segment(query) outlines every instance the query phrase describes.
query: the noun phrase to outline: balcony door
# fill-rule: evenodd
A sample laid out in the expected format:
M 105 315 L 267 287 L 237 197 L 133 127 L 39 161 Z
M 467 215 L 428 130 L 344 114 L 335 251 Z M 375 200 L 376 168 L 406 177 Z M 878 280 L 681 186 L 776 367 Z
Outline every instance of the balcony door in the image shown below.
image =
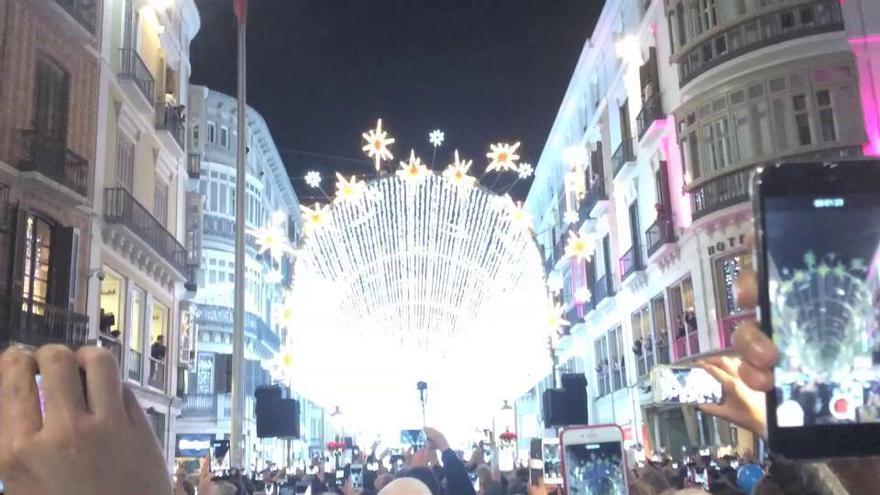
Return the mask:
M 638 203 L 637 199 L 630 204 L 628 209 L 632 249 L 633 253 L 633 264 L 638 267 L 641 265 L 641 246 L 640 239 L 641 233 L 639 220 Z
M 55 142 L 65 143 L 67 135 L 69 99 L 70 95 L 70 76 L 61 65 L 45 56 L 38 57 L 37 65 L 35 99 L 35 109 L 33 126 L 39 135 L 50 139 Z

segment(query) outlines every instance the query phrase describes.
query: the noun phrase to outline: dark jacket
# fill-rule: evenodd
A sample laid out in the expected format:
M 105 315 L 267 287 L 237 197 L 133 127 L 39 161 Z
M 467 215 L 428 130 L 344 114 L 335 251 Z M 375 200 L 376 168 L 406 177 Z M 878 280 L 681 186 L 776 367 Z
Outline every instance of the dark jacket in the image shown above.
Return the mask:
M 445 472 L 448 491 L 449 495 L 477 495 L 469 478 L 464 465 L 453 450 L 447 449 L 442 454 L 442 460 Z

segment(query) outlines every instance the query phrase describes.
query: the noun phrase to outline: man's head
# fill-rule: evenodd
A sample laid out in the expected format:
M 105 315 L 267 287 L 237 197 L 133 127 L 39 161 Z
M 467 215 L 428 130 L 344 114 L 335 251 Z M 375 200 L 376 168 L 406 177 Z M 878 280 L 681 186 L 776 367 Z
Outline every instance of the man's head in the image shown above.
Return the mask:
M 490 467 L 486 464 L 482 464 L 477 468 L 477 472 L 481 486 L 485 486 L 492 478 L 492 471 Z
M 404 477 L 392 481 L 385 486 L 379 493 L 379 495 L 432 495 L 429 487 L 422 482 L 414 478 Z
M 159 343 L 164 343 L 164 335 L 158 335 L 156 338 L 156 342 Z
M 224 481 L 217 481 L 212 483 L 211 490 L 207 495 L 237 495 L 237 491 L 236 487 L 232 483 Z

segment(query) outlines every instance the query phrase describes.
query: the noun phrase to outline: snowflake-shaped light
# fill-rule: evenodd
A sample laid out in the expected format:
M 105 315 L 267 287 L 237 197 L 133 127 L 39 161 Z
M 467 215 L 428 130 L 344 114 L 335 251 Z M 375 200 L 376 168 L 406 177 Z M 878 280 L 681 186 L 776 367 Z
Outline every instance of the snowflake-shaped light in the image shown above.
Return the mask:
M 508 213 L 509 217 L 514 224 L 519 226 L 524 229 L 531 229 L 532 225 L 532 220 L 531 216 L 523 206 L 522 202 L 517 202 L 519 203 L 508 205 Z
M 504 143 L 490 144 L 490 152 L 486 155 L 490 159 L 490 163 L 485 172 L 499 171 L 501 172 L 508 171 L 517 171 L 517 166 L 516 162 L 520 157 L 516 153 L 521 143 L 518 142 L 512 145 Z
M 317 171 L 309 171 L 305 176 L 305 181 L 308 186 L 312 188 L 319 188 L 322 180 L 320 173 Z
M 436 148 L 442 146 L 445 139 L 445 135 L 443 131 L 438 129 L 433 131 L 429 134 L 429 142 Z
M 534 173 L 534 167 L 530 163 L 524 162 L 519 165 L 517 169 L 518 175 L 520 179 L 527 179 L 531 177 Z
M 568 327 L 571 323 L 563 317 L 564 309 L 561 304 L 551 304 L 548 313 L 548 329 L 551 331 L 557 331 L 563 327 Z
M 259 254 L 263 254 L 268 251 L 271 251 L 272 257 L 278 260 L 284 254 L 292 252 L 292 249 L 283 229 L 275 225 L 269 225 L 258 229 L 247 229 L 247 233 L 255 237 Z
M 574 295 L 575 301 L 579 304 L 584 304 L 588 302 L 592 299 L 592 295 L 590 290 L 586 287 L 580 287 L 575 291 Z
M 563 216 L 564 222 L 570 224 L 575 224 L 579 220 L 579 216 L 577 212 L 573 210 L 566 210 Z
M 304 233 L 307 234 L 318 229 L 324 225 L 329 221 L 329 206 L 322 206 L 316 202 L 313 209 L 306 206 L 301 206 L 302 216 L 304 222 L 303 227 Z
M 342 174 L 336 173 L 337 180 L 336 187 L 336 198 L 343 201 L 354 199 L 358 197 L 364 189 L 365 185 L 364 181 L 359 181 L 356 176 L 352 176 L 351 179 L 346 179 Z
M 376 170 L 380 170 L 382 161 L 393 160 L 393 155 L 387 147 L 395 142 L 394 138 L 389 137 L 387 131 L 382 129 L 382 121 L 380 118 L 377 123 L 377 128 L 361 134 L 366 142 L 362 149 L 369 157 L 374 159 Z
M 585 260 L 591 259 L 595 248 L 594 241 L 585 234 L 581 235 L 571 230 L 566 246 L 565 251 L 566 256 L 573 257 Z
M 475 183 L 476 179 L 468 174 L 469 169 L 472 165 L 472 160 L 461 160 L 457 149 L 454 153 L 455 161 L 449 165 L 442 175 L 455 184 L 460 186 L 467 187 L 471 186 Z
M 428 174 L 428 169 L 415 154 L 413 149 L 407 162 L 400 162 L 401 166 L 401 169 L 397 171 L 397 175 L 406 181 L 413 183 L 417 183 L 424 179 Z

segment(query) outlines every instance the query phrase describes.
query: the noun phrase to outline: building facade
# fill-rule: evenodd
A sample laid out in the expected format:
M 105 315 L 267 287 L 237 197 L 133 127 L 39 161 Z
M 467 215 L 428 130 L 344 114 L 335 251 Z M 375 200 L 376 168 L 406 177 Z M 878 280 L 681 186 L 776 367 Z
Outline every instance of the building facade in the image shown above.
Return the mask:
M 95 171 L 91 185 L 94 192 L 89 268 L 91 276 L 88 310 L 91 336 L 118 357 L 124 380 L 132 387 L 154 428 L 170 466 L 173 459 L 173 431 L 182 406 L 181 381 L 191 360 L 192 337 L 183 322 L 187 320 L 187 260 L 185 223 L 186 151 L 184 118 L 190 72 L 189 45 L 200 29 L 200 16 L 193 0 L 177 0 L 163 3 L 138 0 L 105 0 L 99 18 L 103 35 L 100 45 L 100 71 L 94 112 L 97 122 Z
M 538 165 L 526 204 L 535 219 L 537 237 L 544 249 L 550 284 L 572 325 L 556 349 L 564 369 L 587 374 L 590 423 L 619 423 L 629 444 L 672 453 L 684 448 L 729 446 L 754 452 L 756 439 L 748 432 L 689 407 L 670 407 L 654 403 L 650 388 L 650 370 L 659 363 L 689 363 L 708 352 L 724 352 L 731 347 L 731 334 L 739 323 L 754 316 L 736 305 L 733 285 L 740 272 L 752 264 L 745 240 L 753 227 L 748 188 L 751 172 L 760 165 L 781 160 L 878 156 L 878 122 L 880 15 L 869 1 L 667 0 L 608 0 L 582 53 Z M 570 230 L 585 234 L 595 241 L 595 250 L 587 260 L 565 258 L 563 249 Z M 529 416 L 520 418 L 520 427 L 531 428 L 540 417 L 540 392 L 554 383 L 549 379 L 517 403 Z
M 199 265 L 194 281 L 198 288 L 193 304 L 194 324 L 197 329 L 197 348 L 194 367 L 190 370 L 185 403 L 176 438 L 183 441 L 227 438 L 230 432 L 231 388 L 228 378 L 231 365 L 235 252 L 235 207 L 238 104 L 234 98 L 200 86 L 191 86 L 189 97 L 189 208 L 200 221 L 190 227 L 201 232 L 200 240 L 193 244 L 199 255 Z M 307 457 L 315 415 L 323 417 L 323 412 L 301 398 L 301 429 L 304 441 L 257 440 L 253 397 L 256 387 L 274 382 L 267 369 L 281 351 L 286 334 L 280 314 L 285 290 L 290 286 L 292 276 L 290 253 L 260 252 L 254 233 L 271 225 L 283 231 L 294 246 L 300 237 L 300 205 L 267 124 L 255 109 L 247 108 L 247 135 L 246 296 L 246 413 L 244 430 L 248 441 L 246 452 L 247 466 L 260 468 L 269 460 L 286 466 L 289 460 Z

